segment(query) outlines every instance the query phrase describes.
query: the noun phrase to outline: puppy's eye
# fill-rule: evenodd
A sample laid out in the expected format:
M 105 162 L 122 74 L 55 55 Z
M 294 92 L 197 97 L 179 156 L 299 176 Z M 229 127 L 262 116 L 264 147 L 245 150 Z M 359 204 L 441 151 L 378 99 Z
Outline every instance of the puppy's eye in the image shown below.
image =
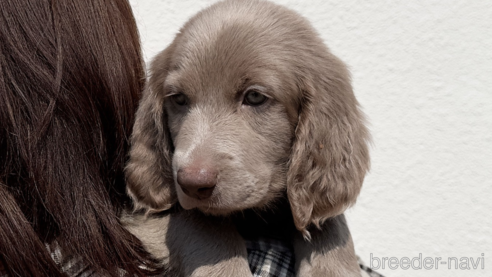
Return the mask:
M 176 104 L 180 106 L 183 106 L 188 104 L 188 99 L 184 94 L 180 93 L 176 94 L 171 96 L 171 100 Z
M 257 106 L 261 105 L 266 102 L 266 100 L 269 98 L 267 97 L 261 93 L 255 90 L 250 90 L 248 91 L 247 91 L 244 97 L 243 104 L 246 105 L 253 106 Z

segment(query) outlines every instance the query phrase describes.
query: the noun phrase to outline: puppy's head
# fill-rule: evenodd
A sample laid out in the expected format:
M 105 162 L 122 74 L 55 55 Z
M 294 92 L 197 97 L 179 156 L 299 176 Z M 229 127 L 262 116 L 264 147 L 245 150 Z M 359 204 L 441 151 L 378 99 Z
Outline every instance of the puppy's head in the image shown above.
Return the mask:
M 331 54 L 306 20 L 289 10 L 264 1 L 225 1 L 217 4 L 201 12 L 186 24 L 170 46 L 155 58 L 152 64 L 150 81 L 137 113 L 127 173 L 129 193 L 138 204 L 157 210 L 167 209 L 178 200 L 184 209 L 198 208 L 206 213 L 221 215 L 244 209 L 264 206 L 287 191 L 296 226 L 301 232 L 311 223 L 318 224 L 325 219 L 340 214 L 355 201 L 369 166 L 369 158 L 367 146 L 368 134 L 350 84 L 349 75 L 343 63 Z

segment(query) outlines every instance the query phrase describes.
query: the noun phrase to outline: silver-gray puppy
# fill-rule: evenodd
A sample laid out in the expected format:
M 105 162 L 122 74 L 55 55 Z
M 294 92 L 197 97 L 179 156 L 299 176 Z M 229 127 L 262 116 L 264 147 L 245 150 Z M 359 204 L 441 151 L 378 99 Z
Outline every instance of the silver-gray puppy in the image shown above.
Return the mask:
M 214 5 L 202 11 L 187 22 L 170 46 L 157 56 L 152 64 L 150 80 L 138 110 L 127 169 L 128 191 L 137 206 L 153 211 L 167 211 L 155 216 L 129 216 L 124 219 L 128 228 L 142 240 L 150 252 L 162 259 L 171 276 L 250 276 L 243 237 L 258 235 L 279 235 L 293 244 L 296 276 L 360 276 L 351 238 L 343 214 L 344 210 L 355 202 L 369 166 L 368 132 L 364 124 L 364 118 L 352 91 L 349 74 L 344 64 L 330 52 L 308 21 L 293 11 L 266 1 L 227 0 Z

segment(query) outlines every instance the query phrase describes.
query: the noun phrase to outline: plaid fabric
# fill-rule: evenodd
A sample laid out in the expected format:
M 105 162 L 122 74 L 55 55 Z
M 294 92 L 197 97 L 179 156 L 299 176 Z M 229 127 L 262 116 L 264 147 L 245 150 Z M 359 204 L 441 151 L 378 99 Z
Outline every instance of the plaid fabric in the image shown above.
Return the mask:
M 246 243 L 247 248 L 249 265 L 254 277 L 294 277 L 294 263 L 293 250 L 282 241 L 280 240 L 262 238 L 254 241 L 247 240 Z M 54 261 L 61 266 L 63 271 L 69 276 L 84 277 L 89 277 L 96 276 L 90 268 L 82 265 L 81 260 L 68 256 L 62 259 L 62 254 L 58 245 L 47 246 Z M 360 258 L 358 258 L 362 277 L 385 277 L 370 268 L 364 265 Z M 0 262 L 0 277 L 7 277 L 6 271 Z M 124 275 L 122 271 L 122 276 Z
M 89 267 L 83 264 L 82 259 L 75 257 L 71 255 L 63 255 L 59 246 L 56 242 L 51 245 L 46 244 L 45 246 L 50 253 L 51 257 L 55 263 L 59 265 L 62 271 L 71 277 L 101 277 L 101 274 L 97 274 Z M 2 263 L 0 261 L 0 277 L 8 277 L 6 271 L 3 267 Z
M 291 277 L 295 276 L 294 269 L 294 260 L 292 254 L 293 250 L 278 240 L 268 238 L 263 238 L 254 241 L 246 240 L 246 244 L 248 255 L 248 262 L 254 277 Z
M 246 240 L 246 244 L 248 255 L 248 262 L 254 277 L 294 277 L 295 275 L 294 269 L 295 263 L 293 255 L 293 249 L 288 246 L 284 241 L 270 238 L 261 238 L 254 241 Z M 359 257 L 358 259 L 362 277 L 384 277 L 384 276 L 374 271 L 370 268 L 364 265 Z
M 55 262 L 56 264 L 60 265 L 62 271 L 66 273 L 68 276 L 75 277 L 93 277 L 97 276 L 93 270 L 88 266 L 83 263 L 81 258 L 78 258 L 71 255 L 62 255 L 61 249 L 57 242 L 55 242 L 51 245 L 46 244 L 46 247 L 50 253 L 51 257 Z
M 361 260 L 359 256 L 358 259 L 359 265 L 361 269 L 361 273 L 362 277 L 384 277 L 384 276 L 376 272 L 369 267 L 367 267 Z

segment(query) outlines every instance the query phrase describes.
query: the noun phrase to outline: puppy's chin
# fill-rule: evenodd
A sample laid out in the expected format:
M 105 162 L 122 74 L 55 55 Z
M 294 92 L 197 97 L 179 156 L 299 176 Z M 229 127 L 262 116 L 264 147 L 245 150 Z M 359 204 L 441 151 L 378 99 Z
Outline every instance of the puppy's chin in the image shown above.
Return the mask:
M 189 196 L 185 194 L 182 190 L 178 189 L 177 193 L 179 202 L 182 207 L 186 210 L 197 209 L 201 211 L 202 213 L 210 215 L 221 216 L 225 216 L 235 211 L 230 209 L 229 209 L 218 204 L 220 201 L 216 199 L 217 196 L 202 200 L 196 199 Z
M 236 211 L 215 205 L 209 200 L 200 200 L 194 199 L 185 195 L 181 196 L 183 197 L 178 197 L 180 205 L 186 210 L 197 209 L 204 214 L 208 215 L 217 216 L 226 216 Z
M 251 208 L 261 208 L 266 206 L 277 198 L 282 197 L 283 191 L 284 183 L 254 183 L 253 193 L 249 192 L 244 188 L 240 191 L 235 187 L 229 184 L 218 184 L 213 193 L 209 198 L 200 200 L 192 197 L 186 194 L 179 185 L 175 185 L 178 200 L 181 206 L 186 210 L 197 209 L 203 213 L 208 215 L 219 216 L 225 216 Z
M 197 209 L 204 214 L 214 216 L 227 216 L 239 211 L 254 207 L 261 206 L 264 204 L 263 201 L 259 203 L 248 204 L 247 202 L 236 201 L 229 205 L 220 199 L 220 195 L 212 195 L 212 197 L 207 199 L 201 200 L 193 198 L 185 194 L 182 190 L 178 189 L 177 192 L 178 200 L 181 206 L 186 210 Z

